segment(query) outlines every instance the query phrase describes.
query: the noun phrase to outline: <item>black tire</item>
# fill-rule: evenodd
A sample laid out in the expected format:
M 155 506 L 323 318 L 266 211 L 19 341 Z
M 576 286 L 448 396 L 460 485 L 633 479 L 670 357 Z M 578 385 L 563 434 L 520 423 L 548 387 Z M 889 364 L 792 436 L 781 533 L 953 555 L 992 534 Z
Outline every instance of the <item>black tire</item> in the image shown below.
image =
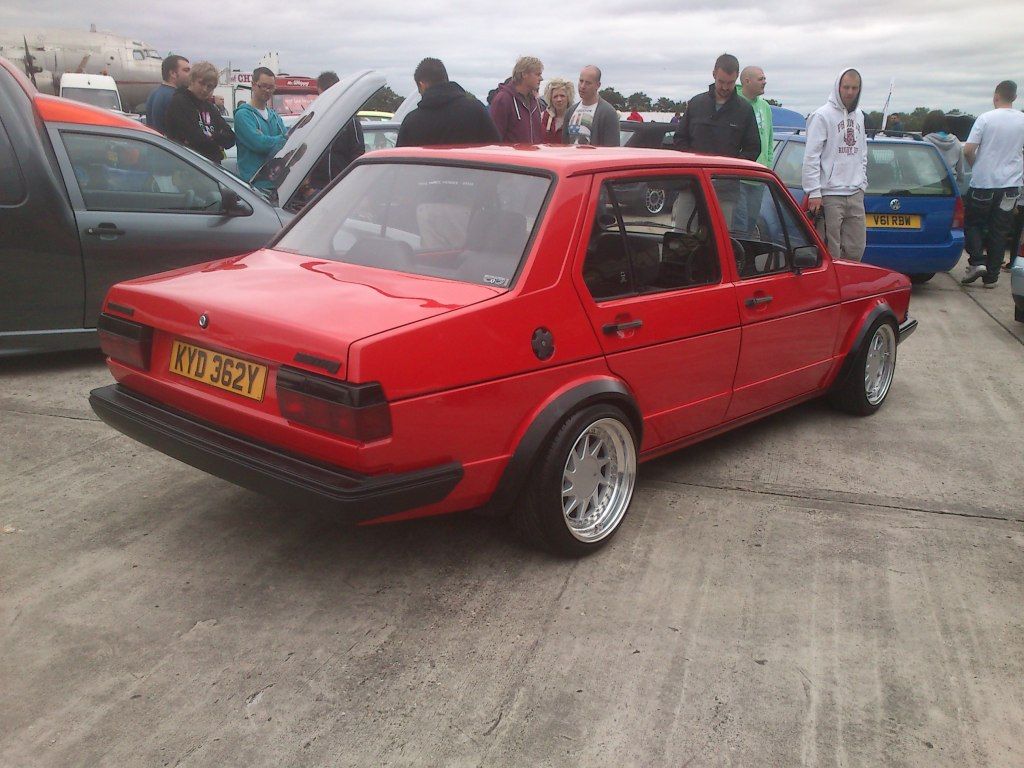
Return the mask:
M 1024 323 L 1024 306 L 1015 306 L 1014 311 L 1014 318 L 1016 322 Z
M 909 275 L 911 283 L 917 285 L 926 283 L 934 277 L 935 273 L 918 273 Z
M 873 414 L 882 406 L 890 388 L 895 373 L 898 332 L 891 318 L 879 318 L 873 322 L 860 348 L 855 353 L 854 362 L 845 380 L 837 384 L 828 394 L 828 400 L 833 407 L 855 415 L 864 416 Z M 887 371 L 876 374 L 876 366 L 880 369 L 878 344 L 888 348 Z
M 629 419 L 620 409 L 608 404 L 598 404 L 570 414 L 541 450 L 525 487 L 512 514 L 513 527 L 527 543 L 563 556 L 578 557 L 590 554 L 605 546 L 620 527 L 627 513 L 635 484 L 637 460 L 637 442 L 635 430 Z M 572 520 L 573 509 L 566 514 L 563 505 L 574 497 L 570 491 L 563 492 L 563 482 L 569 473 L 570 454 L 583 443 L 584 451 L 592 444 L 596 453 L 580 460 L 592 465 L 608 460 L 607 466 L 580 479 L 585 493 L 591 482 L 594 486 L 592 499 L 600 499 L 594 507 L 594 519 L 602 521 L 602 509 L 606 510 L 604 522 L 588 532 L 586 522 L 592 518 L 582 515 L 583 508 L 576 507 L 577 520 Z M 586 475 L 588 468 L 581 464 L 579 468 Z M 591 509 L 589 500 L 585 509 Z

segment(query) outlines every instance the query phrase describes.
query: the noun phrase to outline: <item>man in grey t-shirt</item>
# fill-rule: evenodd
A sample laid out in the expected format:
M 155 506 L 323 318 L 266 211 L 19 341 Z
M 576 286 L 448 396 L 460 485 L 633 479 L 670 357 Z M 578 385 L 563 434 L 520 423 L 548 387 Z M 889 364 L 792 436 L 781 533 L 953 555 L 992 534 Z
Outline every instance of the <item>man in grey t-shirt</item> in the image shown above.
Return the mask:
M 1024 114 L 1011 108 L 1018 91 L 1013 81 L 1003 81 L 996 86 L 993 98 L 994 109 L 984 113 L 977 118 L 964 147 L 964 156 L 972 167 L 971 185 L 965 197 L 965 246 L 970 258 L 961 284 L 969 284 L 982 277 L 985 288 L 994 288 L 997 282 L 1006 241 L 1024 177 Z
M 604 146 L 619 146 L 620 142 L 618 113 L 610 104 L 598 95 L 601 83 L 601 70 L 595 66 L 589 64 L 581 70 L 578 87 L 580 101 L 568 109 L 564 119 L 563 142 L 567 144 L 574 144 Z

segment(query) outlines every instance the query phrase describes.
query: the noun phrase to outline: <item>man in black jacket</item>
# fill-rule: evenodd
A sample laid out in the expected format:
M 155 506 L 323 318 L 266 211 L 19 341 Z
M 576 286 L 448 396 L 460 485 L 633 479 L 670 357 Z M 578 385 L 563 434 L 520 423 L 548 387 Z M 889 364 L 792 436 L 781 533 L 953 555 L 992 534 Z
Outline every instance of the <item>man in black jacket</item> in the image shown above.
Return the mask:
M 691 98 L 674 137 L 674 148 L 678 150 L 734 157 L 739 157 L 755 161 L 761 152 L 761 145 L 755 116 L 750 104 L 737 96 L 735 85 L 739 72 L 738 58 L 729 54 L 722 54 L 716 61 L 713 72 L 714 82 L 706 91 Z
M 442 62 L 435 58 L 424 58 L 414 71 L 414 78 L 421 96 L 419 106 L 407 115 L 400 128 L 396 146 L 413 146 L 498 143 L 499 136 L 486 107 L 456 83 L 449 81 L 446 69 Z

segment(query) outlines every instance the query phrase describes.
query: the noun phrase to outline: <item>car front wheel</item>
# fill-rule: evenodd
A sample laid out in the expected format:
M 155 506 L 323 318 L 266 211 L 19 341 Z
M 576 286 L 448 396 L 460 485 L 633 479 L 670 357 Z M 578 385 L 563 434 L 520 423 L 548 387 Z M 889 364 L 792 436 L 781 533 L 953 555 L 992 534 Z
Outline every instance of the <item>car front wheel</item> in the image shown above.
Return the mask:
M 917 273 L 909 275 L 911 283 L 917 285 L 926 283 L 934 277 L 935 273 Z
M 520 503 L 513 514 L 516 527 L 528 542 L 558 554 L 577 557 L 591 553 L 605 545 L 619 528 L 630 505 L 637 474 L 637 442 L 631 422 L 618 408 L 608 405 L 594 405 L 570 415 L 550 439 L 537 464 L 537 470 L 529 480 Z
M 870 415 L 880 408 L 889 392 L 894 375 L 896 362 L 897 340 L 895 328 L 890 320 L 880 318 L 874 322 L 867 335 L 867 340 L 856 353 L 853 366 L 844 382 L 829 394 L 829 400 L 835 407 L 856 415 Z

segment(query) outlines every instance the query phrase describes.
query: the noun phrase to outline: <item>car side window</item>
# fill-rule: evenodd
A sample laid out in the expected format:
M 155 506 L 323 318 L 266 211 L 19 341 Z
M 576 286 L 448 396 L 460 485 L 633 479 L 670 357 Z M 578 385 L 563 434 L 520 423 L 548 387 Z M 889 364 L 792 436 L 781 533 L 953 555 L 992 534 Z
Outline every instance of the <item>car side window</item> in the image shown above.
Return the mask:
M 745 279 L 789 271 L 793 264 L 792 252 L 796 248 L 815 245 L 805 223 L 800 220 L 800 215 L 776 185 L 766 180 L 736 176 L 722 176 L 713 178 L 713 185 L 728 226 L 730 239 L 740 279 Z
M 160 212 L 221 213 L 221 192 L 219 184 L 196 167 L 166 150 L 149 142 L 116 136 L 67 132 L 62 132 L 62 138 L 86 206 L 89 210 L 108 211 L 145 211 Z
M 0 204 L 14 204 L 20 202 L 25 197 L 25 187 L 20 168 L 9 137 L 4 126 L 0 122 Z
M 692 177 L 648 177 L 643 179 L 610 181 L 602 185 L 583 268 L 584 280 L 593 298 L 598 301 L 624 296 L 670 291 L 717 283 L 721 278 L 718 258 L 705 204 L 698 181 Z

